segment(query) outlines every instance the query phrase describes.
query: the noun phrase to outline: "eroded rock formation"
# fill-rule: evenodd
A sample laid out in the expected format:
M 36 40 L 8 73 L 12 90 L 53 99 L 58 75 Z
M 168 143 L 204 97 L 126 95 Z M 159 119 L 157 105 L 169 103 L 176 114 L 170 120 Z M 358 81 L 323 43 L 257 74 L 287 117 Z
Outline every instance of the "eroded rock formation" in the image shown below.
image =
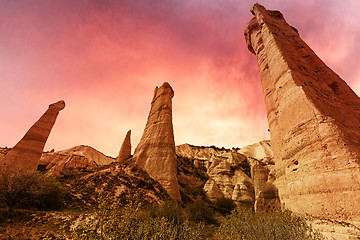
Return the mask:
M 280 207 L 277 192 L 273 194 L 269 193 L 272 182 L 269 178 L 274 166 L 273 155 L 269 141 L 262 141 L 262 142 L 247 146 L 240 149 L 229 149 L 213 147 L 200 147 L 187 144 L 176 146 L 176 152 L 178 157 L 182 159 L 187 159 L 192 162 L 197 169 L 204 170 L 207 177 L 203 184 L 203 189 L 208 199 L 214 202 L 220 198 L 230 198 L 240 207 L 251 208 L 255 207 L 260 211 L 272 207 Z M 183 171 L 178 176 L 182 186 L 191 184 L 184 181 Z M 270 197 L 275 195 L 275 200 Z
M 118 157 L 115 159 L 119 162 L 122 162 L 127 159 L 131 157 L 131 131 L 130 129 L 127 133 L 122 145 L 120 149 Z
M 27 132 L 23 138 L 6 154 L 0 162 L 14 168 L 23 169 L 36 170 L 46 142 L 48 138 L 52 128 L 60 111 L 65 108 L 65 102 L 61 100 L 57 102 L 50 105 L 48 109 L 40 118 Z
M 172 100 L 174 93 L 169 83 L 165 82 L 160 88 L 156 87 L 151 105 L 150 111 L 143 135 L 138 145 L 135 150 L 133 158 L 137 165 L 141 167 L 148 172 L 148 174 L 160 183 L 166 190 L 169 194 L 171 198 L 176 200 L 181 201 L 178 179 L 177 178 L 177 160 L 175 152 L 175 144 L 172 120 Z
M 360 221 L 360 160 L 360 99 L 341 78 L 323 63 L 304 41 L 300 37 L 296 29 L 290 26 L 285 20 L 280 12 L 267 10 L 259 4 L 255 4 L 251 10 L 255 16 L 248 24 L 245 30 L 245 37 L 249 50 L 257 56 L 265 101 L 276 170 L 274 183 L 279 189 L 279 195 L 282 203 L 287 208 L 295 212 L 311 214 L 318 217 L 342 220 L 346 219 L 356 221 Z
M 80 172 L 90 172 L 96 170 L 97 167 L 106 165 L 116 160 L 110 157 L 109 157 L 89 146 L 79 145 L 81 146 L 76 146 L 69 149 L 53 152 L 47 152 L 42 154 L 39 165 L 38 169 L 45 171 L 46 170 L 47 174 L 57 176 L 72 175 L 76 174 Z

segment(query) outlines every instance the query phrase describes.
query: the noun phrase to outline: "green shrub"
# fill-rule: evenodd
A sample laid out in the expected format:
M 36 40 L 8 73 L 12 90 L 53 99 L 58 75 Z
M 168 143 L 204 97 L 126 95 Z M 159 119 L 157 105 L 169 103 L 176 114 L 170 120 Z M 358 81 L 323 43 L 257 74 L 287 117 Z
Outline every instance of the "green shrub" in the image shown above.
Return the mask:
M 20 205 L 21 208 L 29 209 L 46 210 L 60 210 L 64 205 L 65 197 L 67 193 L 64 187 L 57 181 L 53 178 L 38 174 L 34 175 L 35 181 L 35 187 L 34 185 L 35 190 L 28 193 L 21 202 Z
M 216 198 L 215 204 L 214 202 L 216 208 L 222 213 L 225 215 L 226 214 L 230 214 L 233 209 L 235 209 L 236 205 L 232 199 L 228 198 L 218 198 L 217 200 Z
M 187 220 L 187 216 L 184 210 L 180 205 L 179 203 L 173 200 L 168 200 L 159 206 L 149 209 L 148 210 L 152 218 L 164 218 L 177 224 L 185 222 Z
M 191 203 L 188 203 L 185 208 L 186 213 L 190 221 L 199 222 L 204 222 L 210 224 L 218 223 L 217 222 L 215 216 L 215 214 L 214 209 L 209 206 L 206 202 L 198 198 Z
M 264 213 L 258 214 L 253 213 L 251 210 L 235 210 L 222 221 L 215 237 L 217 239 L 236 239 L 259 240 L 286 239 L 302 240 L 305 239 L 321 239 L 320 235 L 314 232 L 311 228 L 303 219 L 294 216 L 288 211 L 283 212 L 277 211 L 269 211 Z
M 20 170 L 14 170 L 6 166 L 2 166 L 0 170 L 0 202 L 8 207 L 8 215 L 10 217 L 14 208 L 49 210 L 58 210 L 63 206 L 65 195 L 65 191 L 61 184 L 53 179 L 34 171 Z

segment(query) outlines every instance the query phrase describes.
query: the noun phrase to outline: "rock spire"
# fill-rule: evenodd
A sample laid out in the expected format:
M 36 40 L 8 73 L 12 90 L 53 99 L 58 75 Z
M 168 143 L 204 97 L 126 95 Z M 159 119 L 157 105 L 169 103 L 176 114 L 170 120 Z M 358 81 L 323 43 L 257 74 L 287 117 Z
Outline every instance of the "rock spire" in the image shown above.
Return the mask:
M 169 83 L 165 82 L 160 88 L 156 87 L 154 92 L 154 96 L 151 103 L 151 107 L 145 129 L 141 139 L 135 150 L 133 158 L 137 165 L 141 167 L 148 172 L 148 174 L 160 183 L 167 191 L 171 198 L 176 200 L 181 201 L 178 179 L 177 178 L 177 159 L 175 151 L 175 145 L 172 120 L 172 99 L 174 95 L 174 92 Z
M 131 157 L 131 131 L 130 129 L 127 133 L 125 138 L 121 147 L 117 159 L 116 157 L 116 161 L 121 162 L 122 162 L 127 159 Z
M 65 102 L 61 100 L 55 103 L 51 104 L 47 110 L 34 125 L 32 125 L 25 135 L 4 157 L 0 163 L 5 164 L 13 168 L 33 170 L 36 170 L 43 152 L 45 144 L 48 138 L 52 128 L 60 111 L 65 108 Z
M 294 212 L 305 213 L 324 218 L 360 220 L 360 186 L 359 182 L 360 170 L 360 99 L 340 77 L 322 62 L 306 43 L 300 38 L 298 31 L 287 23 L 280 12 L 267 10 L 259 4 L 255 4 L 251 10 L 255 16 L 248 24 L 245 29 L 245 37 L 249 50 L 257 56 L 265 101 L 269 126 L 277 171 L 275 184 L 279 189 L 279 195 L 283 205 Z

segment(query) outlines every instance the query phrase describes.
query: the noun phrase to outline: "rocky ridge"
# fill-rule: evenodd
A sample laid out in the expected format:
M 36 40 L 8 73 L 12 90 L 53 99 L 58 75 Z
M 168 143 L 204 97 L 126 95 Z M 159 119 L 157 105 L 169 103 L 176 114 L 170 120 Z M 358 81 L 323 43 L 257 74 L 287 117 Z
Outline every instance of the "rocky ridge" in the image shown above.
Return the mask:
M 82 172 L 87 172 L 94 171 L 100 166 L 106 165 L 116 160 L 111 157 L 105 155 L 91 147 L 82 145 L 68 149 L 54 152 L 46 152 L 42 154 L 38 168 L 43 171 L 46 171 L 48 175 L 59 176 L 73 175 Z

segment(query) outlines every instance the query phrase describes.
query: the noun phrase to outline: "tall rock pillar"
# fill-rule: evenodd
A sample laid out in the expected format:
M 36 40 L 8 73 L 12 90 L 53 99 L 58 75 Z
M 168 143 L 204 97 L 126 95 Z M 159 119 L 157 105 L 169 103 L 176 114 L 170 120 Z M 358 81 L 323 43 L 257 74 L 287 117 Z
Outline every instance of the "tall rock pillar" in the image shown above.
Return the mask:
M 279 194 L 283 205 L 290 210 L 301 213 L 305 213 L 324 218 L 360 220 L 360 99 L 341 78 L 323 63 L 304 41 L 300 37 L 296 29 L 290 26 L 285 20 L 280 12 L 268 10 L 256 3 L 250 11 L 256 16 L 246 25 L 245 36 L 249 50 L 257 56 L 267 112 L 272 145 L 274 153 L 277 171 L 275 184 L 279 189 Z
M 165 82 L 160 88 L 156 87 L 151 105 L 150 111 L 143 135 L 138 145 L 135 150 L 133 158 L 137 165 L 141 167 L 147 171 L 149 175 L 159 182 L 167 191 L 171 198 L 176 200 L 181 201 L 178 179 L 177 178 L 177 159 L 175 151 L 175 145 L 172 120 L 172 100 L 174 93 L 169 83 Z
M 117 159 L 116 157 L 116 161 L 121 162 L 122 162 L 127 159 L 131 157 L 131 131 L 130 129 L 127 133 L 125 138 L 121 147 Z
M 66 103 L 62 100 L 57 102 L 50 105 L 48 109 L 33 126 L 29 129 L 25 135 L 4 157 L 0 163 L 5 164 L 13 168 L 33 170 L 36 170 L 39 163 L 40 158 L 43 152 L 45 144 L 48 138 L 52 128 L 55 122 L 60 110 L 64 109 Z

